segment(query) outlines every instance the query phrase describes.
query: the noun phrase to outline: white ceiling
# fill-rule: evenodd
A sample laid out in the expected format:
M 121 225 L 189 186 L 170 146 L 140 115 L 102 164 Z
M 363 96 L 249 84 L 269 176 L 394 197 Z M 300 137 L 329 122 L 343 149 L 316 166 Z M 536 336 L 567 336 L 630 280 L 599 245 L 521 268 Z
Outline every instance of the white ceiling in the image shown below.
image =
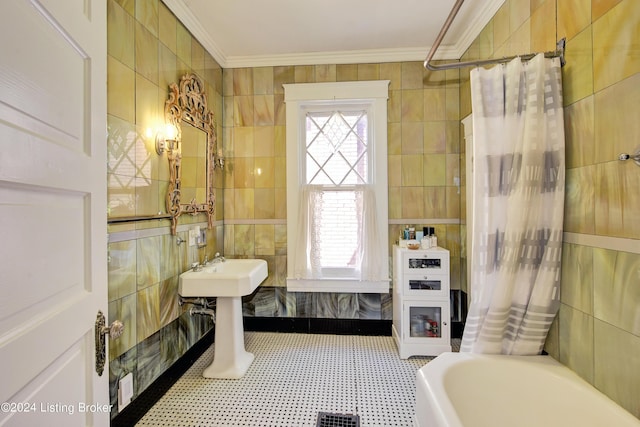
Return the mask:
M 454 0 L 162 0 L 224 68 L 288 65 L 333 64 L 424 60 L 430 48 L 454 5 Z M 458 59 L 505 0 L 466 0 L 441 45 L 434 59 Z

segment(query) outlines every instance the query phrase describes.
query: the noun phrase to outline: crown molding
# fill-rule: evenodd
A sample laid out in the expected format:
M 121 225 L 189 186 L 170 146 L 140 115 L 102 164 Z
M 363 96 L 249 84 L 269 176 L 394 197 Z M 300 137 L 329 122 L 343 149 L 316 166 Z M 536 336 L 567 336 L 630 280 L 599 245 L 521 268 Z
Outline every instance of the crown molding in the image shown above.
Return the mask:
M 211 37 L 204 27 L 187 6 L 184 0 L 161 0 L 181 22 L 212 56 L 222 68 L 229 68 L 226 64 L 226 56 L 224 52 Z
M 317 52 L 293 54 L 267 55 L 237 56 L 231 56 L 226 59 L 227 68 L 260 67 L 258 66 L 307 65 L 342 64 L 382 63 L 389 62 L 418 61 L 423 61 L 430 47 L 420 47 L 418 48 L 400 48 L 345 51 Z M 439 59 L 457 59 L 455 55 L 457 50 L 445 46 L 438 50 Z
M 464 54 L 483 29 L 495 15 L 506 0 L 490 0 L 486 6 L 480 10 L 473 13 L 469 25 L 466 25 L 465 29 L 454 45 L 451 49 L 455 52 L 455 59 L 460 59 Z M 433 59 L 439 59 L 437 54 Z M 450 58 L 442 58 L 445 59 L 452 59 Z
M 347 51 L 318 52 L 291 54 L 234 56 L 226 55 L 187 6 L 184 0 L 161 0 L 212 56 L 222 68 L 243 68 L 267 66 L 341 64 L 376 63 L 414 61 L 424 61 L 431 47 L 378 49 Z M 462 34 L 453 45 L 441 44 L 434 57 L 435 60 L 459 60 L 474 40 L 506 0 L 490 0 L 487 6 L 478 11 L 473 12 L 470 24 L 466 25 Z

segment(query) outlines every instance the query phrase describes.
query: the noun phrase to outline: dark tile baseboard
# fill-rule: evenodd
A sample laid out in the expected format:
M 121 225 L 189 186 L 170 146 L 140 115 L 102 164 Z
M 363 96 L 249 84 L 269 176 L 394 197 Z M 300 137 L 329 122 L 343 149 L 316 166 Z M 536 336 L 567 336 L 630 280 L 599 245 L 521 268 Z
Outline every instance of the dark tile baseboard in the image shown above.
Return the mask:
M 323 334 L 350 335 L 379 336 L 392 336 L 392 320 L 360 319 L 307 318 L 265 317 L 244 317 L 244 327 L 246 331 L 269 332 L 298 333 Z M 464 323 L 460 322 L 451 322 L 451 338 L 461 338 L 464 327 Z
M 265 317 L 244 317 L 244 327 L 246 331 L 267 332 L 299 333 L 320 334 L 351 335 L 378 336 L 391 336 L 392 320 L 360 319 L 307 318 Z
M 451 338 L 462 338 L 465 323 L 461 322 L 452 322 L 451 325 Z
M 211 329 L 181 357 L 163 373 L 146 389 L 116 416 L 111 421 L 111 427 L 129 427 L 135 425 L 146 413 L 175 383 L 211 345 L 214 340 L 214 329 Z

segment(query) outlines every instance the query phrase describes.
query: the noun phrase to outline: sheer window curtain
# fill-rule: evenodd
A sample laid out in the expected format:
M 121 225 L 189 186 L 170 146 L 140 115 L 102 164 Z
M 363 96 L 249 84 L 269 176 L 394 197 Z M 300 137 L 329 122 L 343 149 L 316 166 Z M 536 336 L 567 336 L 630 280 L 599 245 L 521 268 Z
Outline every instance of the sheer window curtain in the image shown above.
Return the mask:
M 565 162 L 561 75 L 559 58 L 547 59 L 541 54 L 527 63 L 516 59 L 507 64 L 488 69 L 477 68 L 471 72 L 474 148 L 474 205 L 471 288 L 471 301 L 460 351 L 500 354 L 531 355 L 541 353 L 549 329 L 559 307 L 559 292 L 564 204 Z
M 293 270 L 295 279 L 306 279 L 317 280 L 330 278 L 334 279 L 337 277 L 324 277 L 322 266 L 320 260 L 320 249 L 319 222 L 322 216 L 322 195 L 326 188 L 316 185 L 302 185 L 301 190 L 297 236 L 293 240 L 294 266 Z M 388 277 L 384 276 L 382 265 L 387 261 L 382 259 L 380 248 L 382 244 L 378 235 L 374 230 L 377 230 L 377 221 L 375 191 L 371 185 L 360 185 L 354 187 L 358 210 L 358 222 L 357 239 L 360 250 L 355 260 L 354 273 L 349 279 L 365 281 L 388 281 Z

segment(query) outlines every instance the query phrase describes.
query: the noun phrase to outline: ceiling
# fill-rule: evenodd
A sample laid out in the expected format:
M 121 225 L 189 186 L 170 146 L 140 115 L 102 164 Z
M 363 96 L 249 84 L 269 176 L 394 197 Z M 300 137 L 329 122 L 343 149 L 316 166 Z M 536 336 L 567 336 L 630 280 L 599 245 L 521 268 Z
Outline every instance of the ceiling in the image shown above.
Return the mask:
M 423 61 L 456 1 L 454 0 L 219 0 L 162 0 L 218 62 L 224 68 L 288 65 L 331 64 L 408 61 Z M 459 59 L 463 53 L 505 0 L 466 0 L 462 6 L 436 54 L 435 59 Z

